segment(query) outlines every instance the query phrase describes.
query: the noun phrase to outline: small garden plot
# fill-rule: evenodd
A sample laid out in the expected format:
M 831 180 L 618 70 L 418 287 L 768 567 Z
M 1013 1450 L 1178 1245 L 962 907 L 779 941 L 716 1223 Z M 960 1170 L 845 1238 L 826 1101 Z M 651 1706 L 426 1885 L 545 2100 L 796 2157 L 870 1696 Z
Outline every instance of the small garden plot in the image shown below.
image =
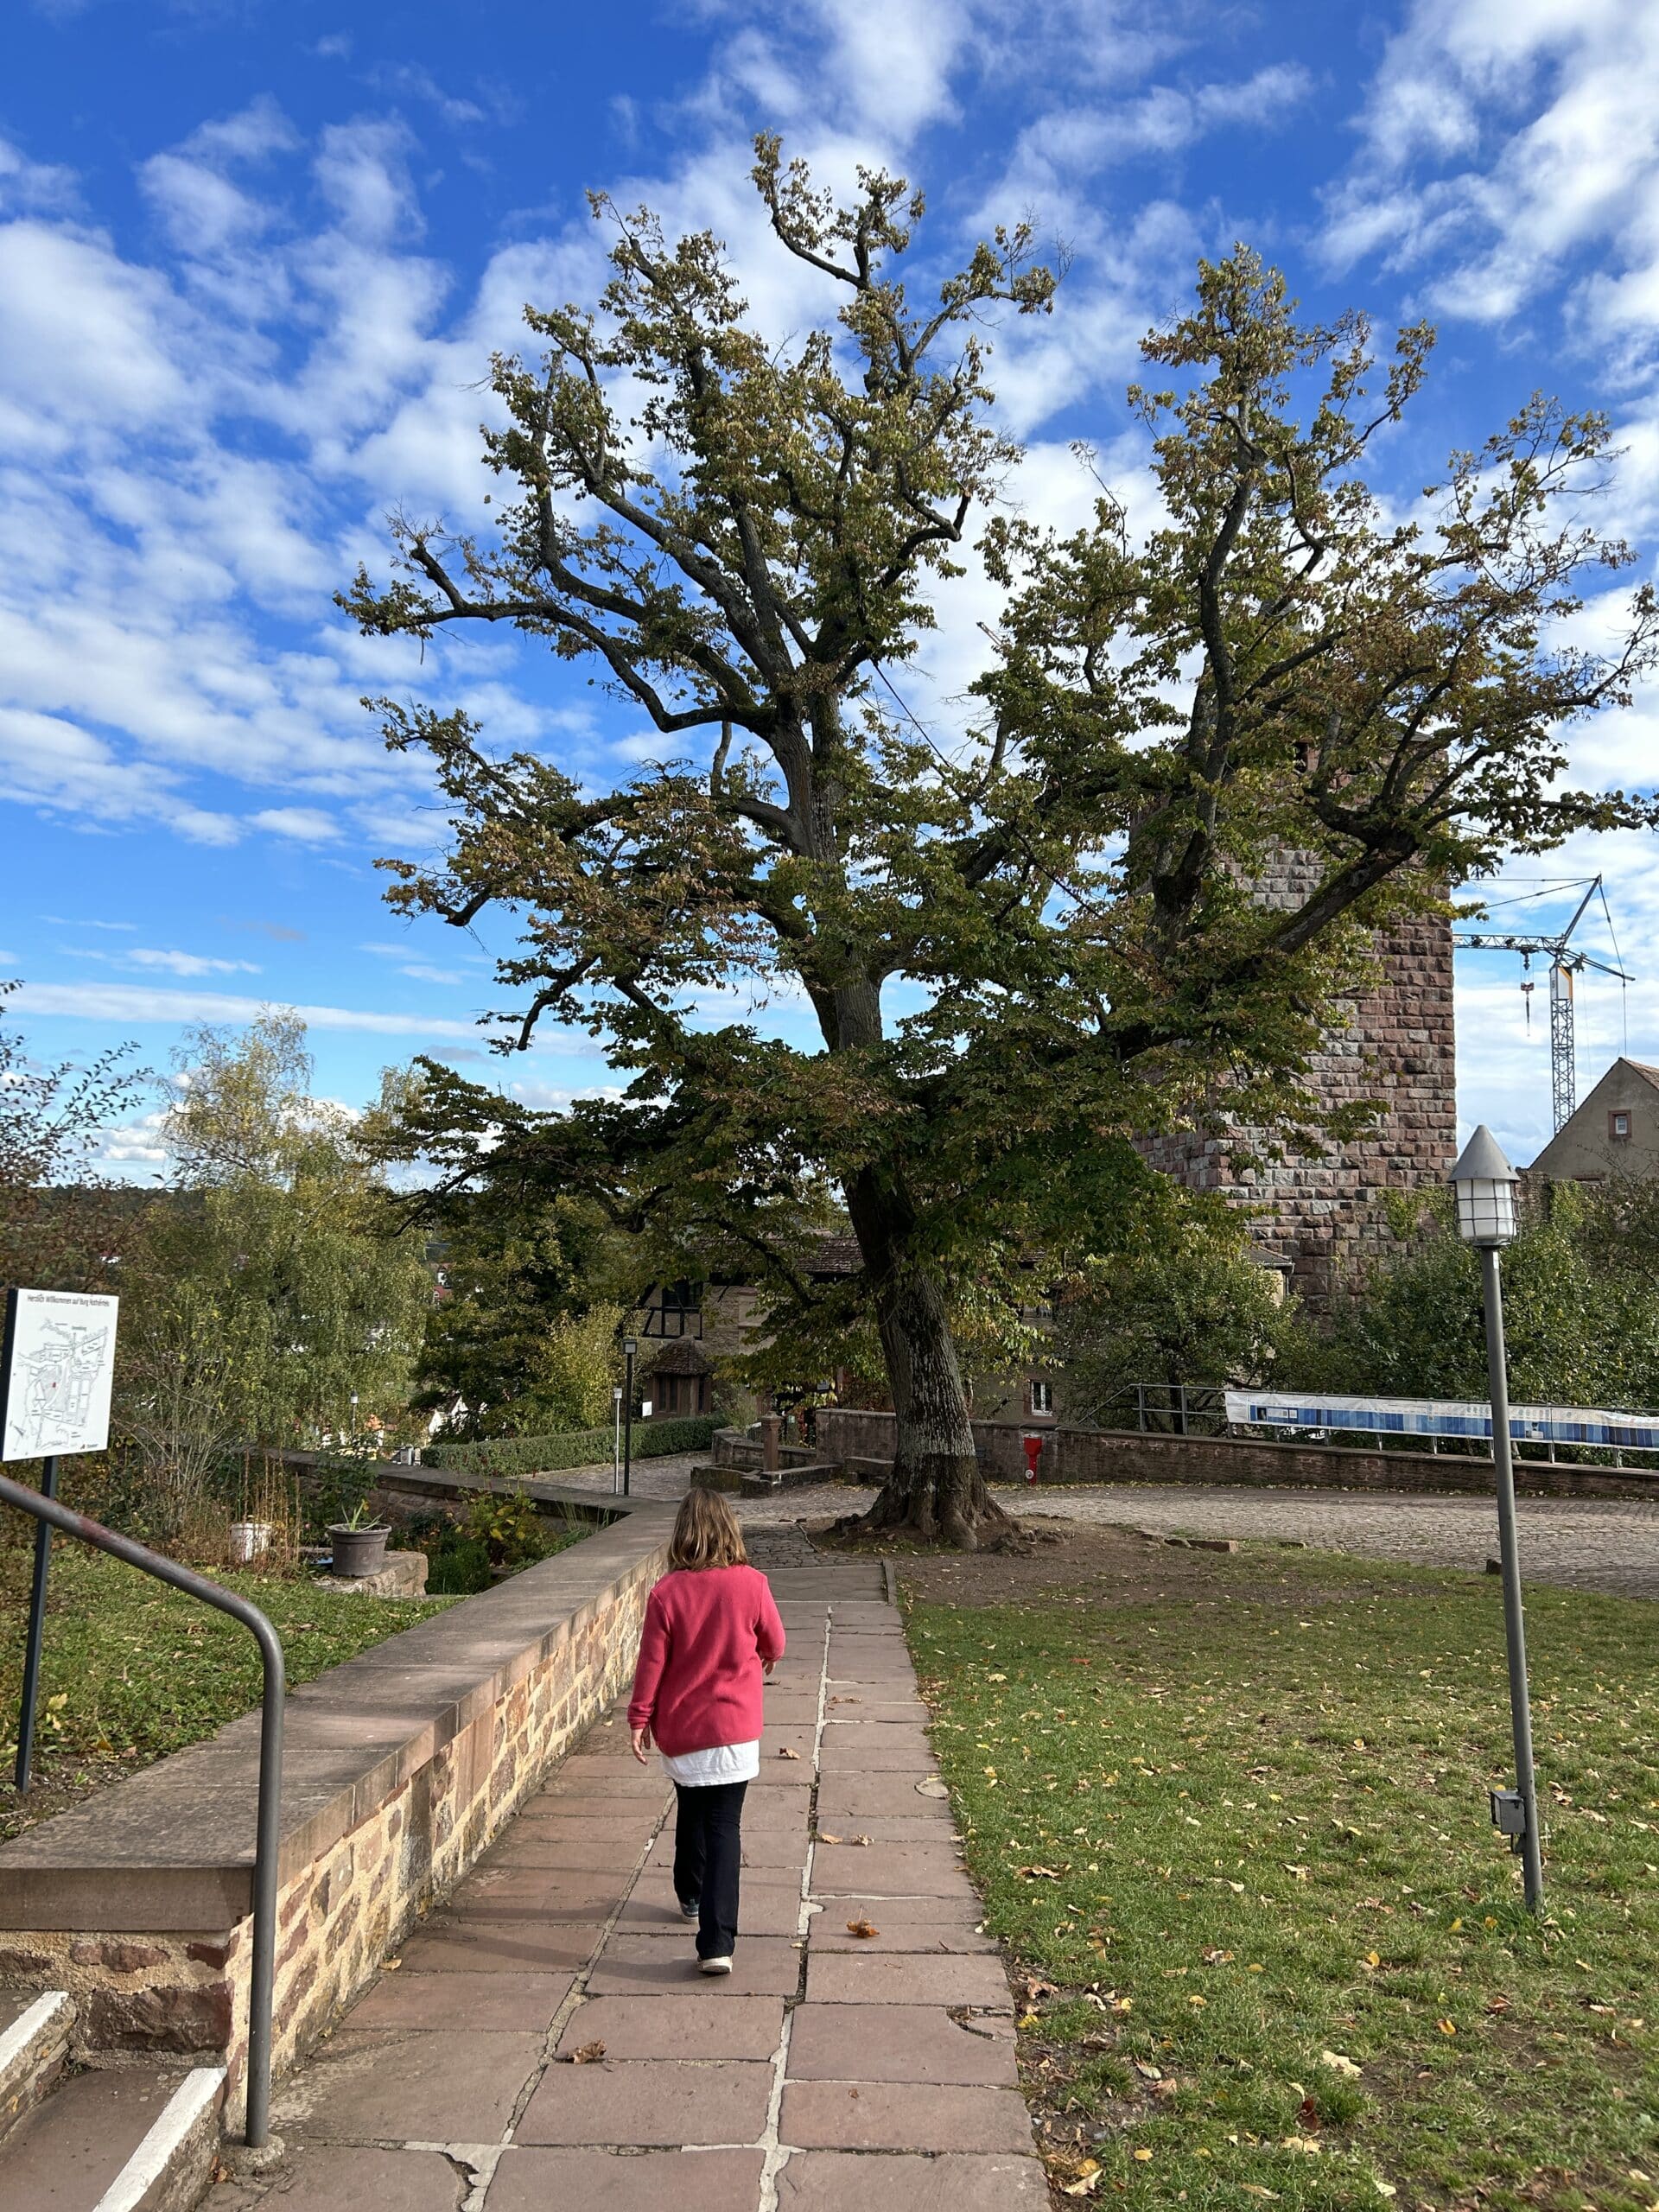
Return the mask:
M 909 1634 L 988 1922 L 1018 1962 L 1022 2070 L 1056 2187 L 1074 2200 L 1156 2207 L 1471 2207 L 1653 2212 L 1659 2188 L 1659 1613 L 1640 1602 L 1540 1589 L 1529 1595 L 1540 1789 L 1547 1816 L 1548 1917 L 1535 1925 L 1520 1906 L 1518 1869 L 1489 1825 L 1485 1792 L 1510 1778 L 1499 1593 L 1484 1580 L 1262 1548 L 1229 1558 L 1165 1552 L 1099 1532 L 1023 1562 L 969 1559 L 904 1568 Z
M 33 1547 L 0 1548 L 0 1840 L 130 1772 L 206 1736 L 258 1703 L 262 1684 L 257 1650 L 245 1628 L 103 1555 L 62 1542 L 54 1547 L 45 1636 L 34 1788 L 20 1800 L 11 1788 Z M 289 1685 L 303 1682 L 430 1616 L 454 1599 L 396 1601 L 318 1589 L 308 1579 L 226 1573 L 216 1578 L 262 1607 L 281 1635 Z

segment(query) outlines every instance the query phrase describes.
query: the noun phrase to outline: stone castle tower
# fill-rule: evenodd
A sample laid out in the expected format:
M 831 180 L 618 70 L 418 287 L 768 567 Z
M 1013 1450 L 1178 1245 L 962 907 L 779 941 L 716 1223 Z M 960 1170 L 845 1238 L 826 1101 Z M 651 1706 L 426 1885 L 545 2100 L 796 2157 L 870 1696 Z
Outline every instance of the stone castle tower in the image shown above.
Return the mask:
M 1238 1167 L 1232 1156 L 1239 1137 L 1222 1132 L 1180 1132 L 1147 1141 L 1143 1149 L 1150 1163 L 1192 1188 L 1222 1192 L 1236 1202 L 1259 1210 L 1252 1231 L 1262 1256 L 1316 1310 L 1388 1243 L 1382 1194 L 1424 1188 L 1440 1183 L 1457 1150 L 1452 929 L 1445 918 L 1422 918 L 1396 926 L 1378 945 L 1382 976 L 1376 988 L 1351 1001 L 1348 1026 L 1332 1033 L 1312 1071 L 1313 1086 L 1332 1107 L 1368 1097 L 1383 1102 L 1383 1114 L 1369 1135 L 1311 1159 L 1289 1156 L 1254 1167 Z M 1262 905 L 1288 909 L 1300 906 L 1318 880 L 1316 862 L 1288 853 L 1255 887 Z

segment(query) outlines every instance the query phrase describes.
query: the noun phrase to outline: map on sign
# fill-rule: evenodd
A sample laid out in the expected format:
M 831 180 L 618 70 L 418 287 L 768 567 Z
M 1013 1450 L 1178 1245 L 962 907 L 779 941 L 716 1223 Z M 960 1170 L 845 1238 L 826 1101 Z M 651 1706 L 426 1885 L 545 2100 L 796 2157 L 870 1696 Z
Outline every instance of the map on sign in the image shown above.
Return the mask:
M 108 1440 L 118 1298 L 108 1295 L 15 1288 L 8 1293 L 3 1370 L 0 1373 L 0 1460 L 12 1461 L 102 1450 Z

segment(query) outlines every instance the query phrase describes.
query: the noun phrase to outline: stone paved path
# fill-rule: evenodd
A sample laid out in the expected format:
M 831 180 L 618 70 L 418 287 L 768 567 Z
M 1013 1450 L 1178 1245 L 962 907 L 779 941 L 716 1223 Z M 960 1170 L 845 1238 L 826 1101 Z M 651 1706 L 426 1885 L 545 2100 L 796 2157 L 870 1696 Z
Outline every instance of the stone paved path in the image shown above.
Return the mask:
M 1241 1539 L 1291 1540 L 1368 1557 L 1482 1570 L 1497 1548 L 1495 1507 L 1487 1498 L 1415 1494 L 1145 1484 L 998 1491 L 1001 1500 L 1018 1513 Z M 1659 1500 L 1522 1498 L 1518 1509 L 1523 1576 L 1529 1581 L 1659 1599 Z M 862 1508 L 875 1492 L 834 1486 L 792 1492 L 742 1507 L 746 1530 L 768 1521 L 817 1520 Z
M 747 1802 L 741 1940 L 731 1979 L 703 1980 L 671 1891 L 671 1794 L 657 1769 L 633 1761 L 621 1713 L 595 1728 L 308 2063 L 279 2088 L 274 2117 L 290 2158 L 270 2181 L 214 2193 L 214 2206 L 318 2212 L 537 2212 L 563 2205 L 614 2212 L 1037 2212 L 1049 2199 L 1016 2078 L 1010 1990 L 962 1866 L 898 1619 L 874 1566 L 813 1560 L 782 1530 L 758 1532 L 756 1556 L 771 1574 L 791 1643 L 768 1693 L 761 1773 Z

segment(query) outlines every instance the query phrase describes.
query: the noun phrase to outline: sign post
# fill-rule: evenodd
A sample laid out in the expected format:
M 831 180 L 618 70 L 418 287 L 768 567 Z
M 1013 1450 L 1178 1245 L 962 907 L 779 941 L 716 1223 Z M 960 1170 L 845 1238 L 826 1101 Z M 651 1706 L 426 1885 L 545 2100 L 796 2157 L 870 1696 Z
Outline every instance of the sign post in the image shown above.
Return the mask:
M 7 1294 L 3 1346 L 0 1351 L 0 1462 L 43 1459 L 41 1493 L 55 1498 L 60 1455 L 102 1450 L 107 1446 L 118 1299 L 111 1295 L 11 1288 Z M 21 1795 L 29 1788 L 50 1554 L 51 1526 L 42 1520 L 37 1526 L 15 1773 L 16 1787 Z

